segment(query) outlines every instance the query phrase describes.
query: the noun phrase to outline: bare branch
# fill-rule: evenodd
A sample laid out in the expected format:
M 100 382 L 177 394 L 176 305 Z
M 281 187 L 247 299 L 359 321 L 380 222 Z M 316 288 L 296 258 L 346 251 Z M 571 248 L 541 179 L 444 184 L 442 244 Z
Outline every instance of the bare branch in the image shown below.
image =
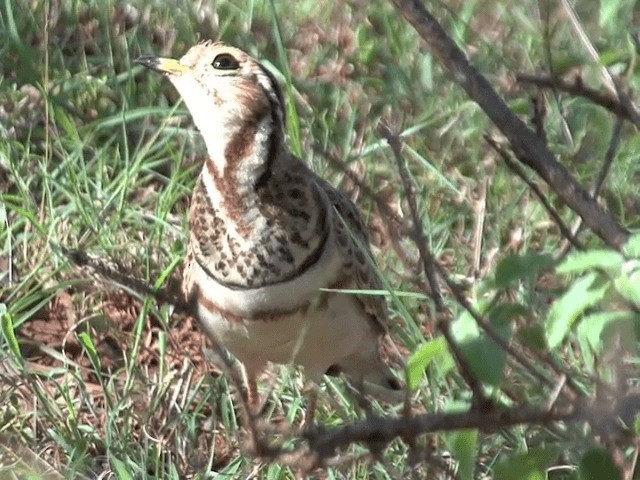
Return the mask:
M 416 199 L 406 165 L 401 153 L 402 146 L 400 137 L 392 132 L 386 124 L 380 123 L 378 130 L 379 134 L 387 141 L 390 146 L 397 164 L 401 180 L 409 208 L 413 224 L 410 234 L 418 249 L 423 265 L 423 269 L 428 280 L 431 291 L 431 297 L 434 301 L 437 312 L 444 312 L 445 310 L 438 284 L 434 267 L 434 258 L 427 244 L 426 238 L 422 229 L 422 223 L 418 212 Z
M 551 204 L 535 182 L 531 181 L 519 165 L 513 161 L 508 153 L 492 138 L 487 134 L 485 134 L 485 139 L 489 144 L 501 157 L 505 163 L 517 176 L 521 178 L 538 198 L 545 209 L 557 225 L 562 235 L 577 249 L 582 250 L 582 246 L 562 220 L 559 214 Z
M 608 174 L 619 147 L 620 139 L 622 131 L 622 120 L 619 118 L 614 127 L 611 139 L 605 155 L 604 161 L 601 168 L 596 181 L 592 189 L 592 195 L 595 199 L 600 195 L 601 189 Z
M 612 135 L 604 160 L 595 183 L 592 187 L 591 191 L 593 198 L 598 198 L 598 197 L 610 170 L 612 164 L 619 147 L 620 138 L 622 131 L 623 121 L 621 117 L 618 117 Z M 571 228 L 572 235 L 576 238 L 582 229 L 583 224 L 582 219 L 578 217 Z M 560 256 L 565 255 L 570 250 L 571 244 L 570 242 L 565 242 L 560 249 Z
M 521 83 L 534 85 L 539 87 L 552 89 L 560 91 L 576 96 L 582 97 L 607 110 L 619 117 L 631 122 L 638 128 L 640 128 L 640 119 L 637 118 L 637 113 L 631 113 L 637 111 L 638 108 L 629 103 L 624 103 L 608 94 L 592 88 L 585 85 L 581 77 L 577 76 L 571 81 L 555 76 L 543 76 L 521 73 L 516 75 L 516 80 Z
M 489 185 L 489 177 L 485 176 L 479 184 L 480 186 L 480 195 L 478 200 L 473 202 L 474 216 L 472 239 L 473 250 L 472 265 L 472 270 L 474 278 L 479 278 L 481 275 L 481 267 L 483 240 L 486 216 L 487 196 Z
M 194 315 L 193 309 L 178 292 L 172 291 L 171 287 L 161 288 L 153 288 L 145 281 L 126 273 L 111 259 L 107 260 L 94 256 L 82 250 L 70 249 L 64 246 L 52 244 L 52 248 L 60 252 L 74 264 L 80 267 L 86 267 L 108 280 L 118 284 L 134 292 L 139 295 L 148 295 L 154 298 L 159 302 L 168 304 L 174 306 L 176 312 L 188 315 Z
M 509 409 L 495 409 L 487 411 L 472 410 L 459 413 L 438 413 L 424 414 L 407 417 L 403 415 L 395 417 L 371 417 L 361 422 L 350 424 L 335 428 L 316 427 L 300 434 L 308 443 L 293 449 L 275 446 L 271 448 L 267 458 L 308 470 L 323 466 L 340 451 L 355 443 L 361 443 L 372 449 L 385 447 L 395 439 L 409 437 L 414 438 L 429 433 L 442 432 L 466 429 L 477 429 L 487 432 L 522 424 L 533 424 L 546 425 L 558 422 L 577 421 L 588 421 L 595 417 L 595 413 L 577 403 L 566 402 L 566 405 L 541 408 L 526 406 Z M 291 432 L 296 437 L 298 432 Z
M 472 372 L 467 360 L 456 343 L 451 332 L 451 314 L 445 306 L 440 292 L 435 265 L 436 261 L 428 245 L 423 229 L 413 188 L 406 164 L 401 152 L 402 145 L 400 137 L 392 132 L 386 124 L 380 123 L 378 130 L 379 134 L 389 143 L 396 162 L 403 187 L 406 196 L 413 225 L 411 237 L 418 249 L 423 268 L 431 290 L 430 295 L 434 301 L 438 318 L 437 324 L 446 340 L 459 368 L 460 373 L 473 392 L 475 403 L 479 406 L 486 406 L 488 402 L 484 394 L 481 384 Z
M 619 80 L 611 74 L 607 67 L 603 63 L 601 58 L 597 50 L 589 38 L 573 6 L 568 0 L 562 0 L 562 5 L 569 18 L 574 29 L 577 33 L 580 40 L 594 62 L 600 65 L 601 75 L 604 86 L 611 94 L 617 96 L 618 100 L 633 123 L 639 126 L 640 122 L 640 113 L 621 84 Z
M 116 283 L 130 290 L 139 295 L 147 295 L 153 298 L 159 303 L 173 305 L 175 313 L 197 317 L 197 313 L 192 305 L 186 301 L 184 297 L 170 286 L 162 288 L 154 288 L 146 282 L 123 271 L 111 260 L 105 260 L 80 250 L 74 250 L 58 245 L 53 245 L 53 248 L 61 252 L 72 262 L 80 267 L 86 267 L 108 280 Z M 250 434 L 251 448 L 258 452 L 263 451 L 267 448 L 262 430 L 258 428 L 258 416 L 249 406 L 242 374 L 238 366 L 223 347 L 214 341 L 209 349 L 204 352 L 206 357 L 222 370 L 227 376 L 238 392 L 241 422 L 246 427 Z
M 394 4 L 427 43 L 432 53 L 441 64 L 452 73 L 452 78 L 463 87 L 471 99 L 475 101 L 508 139 L 517 158 L 538 173 L 560 197 L 562 201 L 581 216 L 587 226 L 591 229 L 611 247 L 619 249 L 626 243 L 629 234 L 610 213 L 604 210 L 555 158 L 541 139 L 532 131 L 512 112 L 487 81 L 470 62 L 437 21 L 424 7 L 419 0 L 394 0 Z
M 552 385 L 551 381 L 532 364 L 522 353 L 515 349 L 501 337 L 489 322 L 478 313 L 460 289 L 449 277 L 444 268 L 433 256 L 428 247 L 424 233 L 419 226 L 421 225 L 410 180 L 406 171 L 406 166 L 401 154 L 401 143 L 399 137 L 391 133 L 388 127 L 380 124 L 379 132 L 389 143 L 395 156 L 414 225 L 414 229 L 412 237 L 418 248 L 425 272 L 429 272 L 433 268 L 433 277 L 428 277 L 429 281 L 433 286 L 437 280 L 435 276 L 436 271 L 444 281 L 457 302 L 472 316 L 476 322 L 498 346 L 509 354 L 519 363 L 535 378 L 543 384 Z M 440 297 L 440 301 L 435 303 L 438 314 L 438 326 L 445 337 L 459 366 L 461 374 L 474 393 L 474 397 L 481 407 L 486 407 L 485 399 L 478 381 L 471 372 L 450 331 L 450 314 L 444 306 Z
M 472 428 L 488 431 L 524 423 L 544 424 L 550 422 L 573 420 L 577 418 L 575 405 L 568 405 L 542 409 L 527 406 L 510 409 L 497 409 L 487 412 L 470 411 L 458 413 L 442 413 L 415 415 L 407 420 L 404 416 L 398 417 L 381 417 L 369 418 L 363 422 L 345 426 L 334 430 L 320 429 L 315 433 L 307 437 L 314 449 L 321 450 L 323 445 L 339 448 L 355 442 L 362 442 L 367 443 L 372 441 L 389 442 L 394 439 L 406 435 L 409 431 L 414 436 L 437 431 L 441 432 Z
M 583 46 L 592 60 L 598 64 L 602 63 L 601 62 L 600 56 L 584 28 L 573 6 L 566 0 L 561 0 L 561 4 L 574 30 Z M 614 85 L 613 77 L 607 69 L 603 66 L 601 66 L 601 75 L 603 83 L 606 89 L 613 94 L 615 94 L 616 87 Z

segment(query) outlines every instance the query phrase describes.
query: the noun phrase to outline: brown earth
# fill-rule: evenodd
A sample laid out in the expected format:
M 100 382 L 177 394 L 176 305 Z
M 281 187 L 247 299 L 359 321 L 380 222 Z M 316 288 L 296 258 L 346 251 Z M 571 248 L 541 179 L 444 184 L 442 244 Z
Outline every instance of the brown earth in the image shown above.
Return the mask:
M 74 413 L 77 423 L 89 425 L 97 432 L 104 432 L 109 410 L 109 396 L 120 393 L 127 379 L 127 358 L 131 353 L 139 322 L 143 321 L 140 346 L 133 370 L 136 384 L 132 389 L 125 429 L 140 437 L 147 435 L 167 442 L 171 436 L 184 434 L 169 401 L 160 401 L 154 409 L 153 394 L 167 381 L 171 383 L 169 395 L 186 393 L 206 375 L 220 376 L 220 372 L 205 360 L 202 349 L 208 341 L 200 331 L 194 317 L 174 314 L 166 327 L 154 313 L 147 314 L 141 320 L 142 302 L 124 291 L 93 283 L 92 291 L 75 292 L 68 290 L 62 291 L 30 319 L 18 328 L 16 333 L 26 365 L 25 371 L 38 375 L 7 376 L 11 381 L 0 387 L 0 398 L 14 396 L 24 405 L 33 402 L 35 387 L 31 382 L 37 382 L 51 400 L 61 404 L 60 392 L 66 388 L 74 392 L 72 402 L 79 401 Z M 214 449 L 214 469 L 226 465 L 237 453 L 236 441 L 231 442 L 228 435 L 213 431 L 205 425 L 216 415 L 216 405 L 207 405 L 197 412 L 203 421 L 197 440 L 198 449 L 186 448 L 182 455 L 171 453 L 186 479 L 208 461 L 209 452 Z M 82 332 L 87 332 L 95 347 L 101 365 L 96 369 L 77 336 Z M 104 455 L 102 443 L 97 437 L 94 442 L 88 441 L 90 452 L 97 456 Z M 59 453 L 53 458 L 46 459 L 50 465 L 57 465 L 56 471 L 64 471 L 64 456 Z M 160 368 L 161 356 L 159 337 L 162 331 L 166 333 L 166 345 L 162 373 Z M 44 436 L 37 441 L 43 449 L 46 445 L 53 451 L 57 450 L 51 439 Z M 74 381 L 73 374 L 60 375 L 66 366 L 68 372 L 79 372 L 82 381 Z M 104 381 L 113 382 L 108 395 L 103 386 Z M 185 411 L 192 406 L 187 403 Z

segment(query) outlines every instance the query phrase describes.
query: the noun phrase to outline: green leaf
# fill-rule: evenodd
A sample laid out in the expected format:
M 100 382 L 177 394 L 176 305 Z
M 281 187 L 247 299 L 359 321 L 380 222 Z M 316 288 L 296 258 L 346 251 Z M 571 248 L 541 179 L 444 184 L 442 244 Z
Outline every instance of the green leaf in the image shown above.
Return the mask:
M 553 54 L 551 70 L 557 74 L 562 75 L 573 69 L 583 67 L 589 64 L 590 60 L 585 55 L 573 53 L 568 50 L 558 51 L 558 54 Z
M 610 286 L 610 282 L 600 280 L 600 276 L 594 273 L 590 273 L 575 281 L 565 294 L 555 301 L 548 314 L 545 324 L 546 338 L 549 348 L 554 349 L 560 345 L 570 330 L 577 319 L 585 310 L 599 302 L 604 296 Z
M 126 463 L 120 460 L 113 456 L 110 456 L 110 462 L 114 469 L 116 474 L 116 477 L 120 480 L 133 480 L 133 477 L 130 472 L 131 469 L 127 467 Z
M 467 311 L 452 323 L 452 334 L 471 370 L 478 380 L 488 385 L 497 385 L 501 378 L 506 359 L 506 352 L 483 332 L 481 332 L 476 322 Z M 489 320 L 499 335 L 508 342 L 511 334 L 511 321 L 498 317 L 499 321 L 489 315 Z
M 624 257 L 618 252 L 611 250 L 591 250 L 586 252 L 576 252 L 568 256 L 556 269 L 557 273 L 567 274 L 570 273 L 580 273 L 598 268 L 603 270 L 613 275 L 617 275 L 621 270 L 624 263 Z
M 593 367 L 594 354 L 601 355 L 607 348 L 612 347 L 611 342 L 618 338 L 626 350 L 631 351 L 635 350 L 635 325 L 640 322 L 640 315 L 630 312 L 618 311 L 616 312 L 600 312 L 585 316 L 579 323 L 576 329 L 576 335 L 585 363 Z
M 625 255 L 630 258 L 640 259 L 640 234 L 635 234 L 628 240 L 623 249 Z
M 621 4 L 621 0 L 600 0 L 599 25 L 601 28 L 605 28 L 609 27 L 612 22 L 615 22 Z
M 0 303 L 0 318 L 2 334 L 10 350 L 17 361 L 21 364 L 23 363 L 23 357 L 22 357 L 19 344 L 15 335 L 14 323 L 11 314 L 6 310 L 6 304 Z
M 388 296 L 394 296 L 400 298 L 408 298 L 420 300 L 426 300 L 430 298 L 429 296 L 423 293 L 406 291 L 373 290 L 349 289 L 342 289 L 320 288 L 319 290 L 324 292 L 341 293 L 355 295 Z M 179 263 L 183 260 L 178 257 L 178 261 L 173 263 Z
M 504 304 L 499 304 L 494 307 L 489 314 L 492 322 L 498 325 L 510 322 L 517 317 L 527 317 L 530 312 L 524 304 L 516 303 L 502 303 Z
M 58 107 L 54 107 L 53 110 L 56 124 L 63 129 L 67 136 L 75 142 L 80 142 L 82 141 L 75 126 L 69 117 L 63 109 Z
M 77 334 L 77 338 L 87 354 L 94 370 L 98 373 L 101 371 L 101 362 L 94 344 L 90 336 L 85 332 L 81 332 Z
M 447 344 L 444 337 L 438 337 L 420 346 L 417 350 L 413 352 L 406 365 L 406 379 L 409 389 L 414 390 L 418 388 L 423 378 L 424 372 L 428 365 L 437 358 L 450 355 L 447 348 Z
M 478 430 L 460 430 L 448 433 L 444 437 L 445 443 L 458 463 L 457 476 L 455 477 L 464 480 L 472 480 L 478 452 Z
M 616 480 L 621 479 L 621 473 L 619 469 L 613 462 L 608 453 L 604 449 L 595 448 L 586 452 L 581 459 L 578 471 L 580 480 Z
M 508 104 L 509 108 L 517 115 L 526 115 L 530 114 L 531 108 L 531 103 L 530 99 L 526 98 L 517 98 L 509 101 Z
M 432 91 L 434 82 L 433 75 L 434 77 L 434 66 L 433 57 L 430 55 L 420 55 L 417 59 L 417 64 L 419 75 L 421 82 L 421 86 L 427 91 Z
M 531 325 L 527 325 L 518 329 L 517 334 L 518 338 L 522 344 L 538 352 L 542 353 L 547 350 L 547 345 L 544 328 L 539 324 L 535 324 Z
M 631 302 L 640 305 L 640 270 L 621 273 L 614 281 L 614 286 L 616 290 L 622 297 Z
M 25 209 L 17 203 L 13 203 L 14 199 L 19 202 L 20 200 L 18 196 L 3 195 L 2 199 L 4 204 L 11 210 L 16 214 L 27 219 L 37 229 L 39 233 L 46 237 L 48 233 L 41 224 L 38 219 L 35 213 L 29 210 Z
M 371 37 L 371 31 L 363 25 L 358 25 L 355 31 L 355 42 L 357 46 L 357 52 L 359 63 L 367 66 L 373 57 L 375 50 L 375 43 Z
M 499 288 L 505 288 L 518 281 L 536 276 L 541 269 L 548 268 L 553 265 L 553 259 L 551 255 L 545 254 L 528 253 L 521 255 L 510 255 L 502 259 L 495 269 L 495 286 Z
M 622 49 L 618 48 L 610 48 L 602 51 L 600 53 L 599 63 L 602 65 L 609 66 L 614 65 L 617 63 L 624 62 L 628 61 L 629 57 L 628 52 Z
M 547 469 L 556 461 L 559 452 L 556 447 L 541 447 L 530 449 L 529 451 L 513 455 L 499 462 L 494 469 L 494 480 L 547 480 Z

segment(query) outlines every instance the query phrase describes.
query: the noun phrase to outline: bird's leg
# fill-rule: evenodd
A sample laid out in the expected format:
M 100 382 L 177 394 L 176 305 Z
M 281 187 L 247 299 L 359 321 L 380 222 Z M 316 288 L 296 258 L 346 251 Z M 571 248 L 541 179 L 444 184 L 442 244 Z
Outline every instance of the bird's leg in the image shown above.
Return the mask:
M 304 385 L 303 390 L 303 394 L 307 396 L 307 406 L 303 420 L 302 426 L 307 429 L 313 428 L 315 424 L 315 414 L 316 410 L 319 391 L 319 387 L 317 383 L 311 380 Z
M 265 448 L 264 437 L 258 424 L 258 417 L 261 408 L 255 370 L 249 369 L 243 365 L 242 371 L 244 380 L 240 394 L 242 398 L 243 407 L 241 411 L 241 423 L 246 429 L 249 435 L 250 449 L 253 450 L 258 457 L 264 454 Z
M 260 399 L 257 384 L 256 377 L 254 373 L 250 373 L 245 367 L 244 372 L 244 377 L 246 390 L 245 393 L 245 399 L 249 415 L 251 416 L 255 416 L 259 413 L 260 405 Z

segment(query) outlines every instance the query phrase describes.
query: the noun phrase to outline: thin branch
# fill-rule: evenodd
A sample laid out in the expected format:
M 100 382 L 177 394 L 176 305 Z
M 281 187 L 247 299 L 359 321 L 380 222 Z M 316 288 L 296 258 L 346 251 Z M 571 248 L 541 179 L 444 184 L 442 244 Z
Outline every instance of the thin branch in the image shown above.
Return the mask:
M 354 183 L 365 196 L 373 200 L 382 214 L 392 222 L 394 228 L 398 229 L 402 233 L 408 233 L 410 229 L 406 223 L 389 206 L 367 183 L 362 181 L 354 172 L 350 170 L 345 162 L 329 152 L 315 145 L 313 149 L 316 153 L 324 157 L 331 167 L 343 173 L 350 181 Z
M 615 124 L 605 157 L 597 179 L 592 189 L 592 197 L 597 198 L 600 194 L 601 190 L 605 180 L 609 172 L 614 159 L 618 151 L 622 130 L 623 122 L 619 117 Z
M 597 64 L 602 64 L 599 53 L 591 41 L 580 20 L 573 6 L 569 2 L 568 0 L 561 0 L 560 2 L 569 20 L 581 43 L 593 61 Z M 615 94 L 616 90 L 612 76 L 603 64 L 600 70 L 603 83 L 605 87 L 611 94 Z
M 58 245 L 53 245 L 54 249 L 60 252 L 79 267 L 86 267 L 108 280 L 116 283 L 140 295 L 147 295 L 153 298 L 158 302 L 172 305 L 175 313 L 197 317 L 194 306 L 187 302 L 181 294 L 172 290 L 171 286 L 164 288 L 153 288 L 145 281 L 121 271 L 114 263 L 89 254 L 80 250 L 74 250 Z M 209 351 L 205 351 L 205 356 L 215 356 L 215 363 L 229 379 L 239 393 L 240 420 L 250 433 L 251 448 L 257 452 L 263 452 L 266 448 L 266 440 L 258 426 L 258 417 L 249 407 L 248 401 L 244 393 L 244 383 L 241 372 L 228 353 L 218 342 L 214 340 Z
M 411 237 L 417 247 L 424 271 L 431 290 L 430 295 L 434 301 L 438 319 L 437 324 L 446 340 L 459 368 L 460 373 L 473 392 L 474 400 L 478 406 L 485 407 L 488 403 L 481 384 L 472 372 L 467 360 L 457 344 L 451 331 L 451 314 L 445 307 L 439 287 L 435 265 L 436 261 L 428 246 L 426 237 L 424 233 L 410 176 L 404 159 L 401 152 L 402 146 L 400 137 L 392 132 L 387 125 L 381 122 L 378 127 L 378 132 L 389 144 L 396 162 L 408 205 L 413 225 Z
M 625 480 L 633 480 L 634 476 L 634 472 L 636 471 L 636 467 L 638 462 L 638 458 L 640 446 L 636 443 L 633 453 L 633 455 L 629 462 L 627 470 L 625 473 Z
M 482 251 L 483 243 L 484 229 L 486 217 L 487 196 L 489 185 L 489 177 L 485 176 L 480 183 L 480 199 L 473 202 L 474 218 L 472 239 L 473 251 L 473 259 L 472 266 L 474 278 L 479 278 L 481 270 Z
M 449 290 L 455 299 L 471 316 L 485 333 L 502 349 L 510 355 L 534 377 L 543 384 L 551 386 L 554 383 L 538 370 L 538 368 L 523 354 L 514 348 L 500 336 L 490 323 L 481 315 L 476 310 L 455 282 L 450 279 L 445 269 L 437 262 L 434 263 L 440 276 L 447 285 Z
M 586 399 L 558 402 L 558 393 L 563 390 L 564 379 L 560 377 L 547 401 L 538 407 L 529 405 L 483 411 L 473 409 L 458 413 L 433 413 L 410 416 L 373 416 L 362 421 L 338 427 L 326 427 L 317 425 L 304 431 L 294 428 L 279 430 L 280 441 L 271 443 L 264 452 L 263 458 L 276 461 L 309 471 L 316 468 L 339 464 L 341 452 L 353 444 L 360 443 L 368 448 L 373 458 L 377 457 L 395 439 L 417 438 L 424 434 L 469 429 L 476 429 L 487 433 L 522 424 L 531 424 L 552 427 L 559 423 L 587 424 L 601 436 L 601 444 L 619 445 L 621 441 L 629 440 L 629 432 L 620 423 L 626 405 L 635 401 L 634 392 L 616 401 L 606 398 L 601 402 Z M 307 443 L 297 443 L 292 447 L 291 439 L 304 439 Z
M 616 96 L 619 102 L 624 109 L 631 121 L 636 125 L 640 125 L 640 113 L 623 87 L 618 79 L 613 76 L 602 60 L 599 53 L 589 38 L 573 6 L 568 0 L 561 0 L 561 3 L 567 14 L 574 29 L 577 33 L 581 42 L 595 63 L 600 65 L 600 70 L 604 86 L 611 94 Z
M 413 238 L 418 248 L 425 272 L 435 269 L 428 281 L 436 283 L 435 272 L 444 280 L 455 299 L 474 319 L 477 323 L 498 346 L 509 354 L 539 381 L 547 385 L 552 385 L 551 381 L 536 368 L 523 354 L 516 350 L 498 334 L 491 324 L 476 311 L 459 287 L 450 279 L 446 271 L 432 255 L 427 245 L 426 239 L 422 230 L 411 184 L 401 152 L 401 144 L 398 136 L 392 134 L 388 127 L 381 124 L 378 131 L 390 144 L 398 165 L 415 229 Z M 439 315 L 438 324 L 454 355 L 461 368 L 461 374 L 472 390 L 477 399 L 482 403 L 483 395 L 477 380 L 471 373 L 462 354 L 456 344 L 450 332 L 450 315 L 441 301 L 436 303 L 436 309 Z
M 508 427 L 523 424 L 537 424 L 542 425 L 559 422 L 574 421 L 587 421 L 596 417 L 594 413 L 579 404 L 569 402 L 562 406 L 554 406 L 550 409 L 526 406 L 507 409 L 497 409 L 490 411 L 471 410 L 460 413 L 436 413 L 416 415 L 408 418 L 403 415 L 395 417 L 370 417 L 363 421 L 335 428 L 317 427 L 302 433 L 302 437 L 307 441 L 307 445 L 302 445 L 289 451 L 283 447 L 272 446 L 267 458 L 308 470 L 326 465 L 326 460 L 332 458 L 340 451 L 355 443 L 361 443 L 368 446 L 375 445 L 387 445 L 397 438 L 416 437 L 429 433 L 444 432 L 465 429 L 478 429 L 488 433 Z
M 619 146 L 623 123 L 623 119 L 621 117 L 617 117 L 610 142 L 602 165 L 595 183 L 592 187 L 591 192 L 593 198 L 598 198 L 619 147 Z M 576 238 L 582 229 L 583 224 L 582 219 L 578 217 L 571 228 L 572 235 Z M 560 256 L 565 255 L 570 249 L 571 244 L 567 242 L 560 247 Z
M 583 248 L 579 241 L 574 237 L 569 228 L 562 220 L 559 214 L 551 204 L 535 182 L 531 181 L 519 165 L 513 161 L 508 153 L 492 138 L 487 133 L 484 137 L 487 142 L 501 157 L 505 163 L 517 176 L 521 178 L 538 198 L 545 209 L 557 225 L 562 235 L 578 250 L 582 250 Z
M 636 114 L 630 113 L 637 111 L 637 107 L 631 104 L 626 104 L 610 95 L 585 85 L 581 77 L 577 76 L 571 81 L 555 76 L 544 76 L 521 73 L 516 75 L 516 80 L 521 83 L 534 85 L 543 88 L 547 88 L 561 91 L 574 96 L 578 96 L 586 99 L 597 105 L 602 107 L 619 117 L 631 122 L 638 128 L 640 128 L 640 119 L 636 118 Z
M 86 267 L 108 280 L 118 284 L 140 295 L 147 295 L 153 297 L 160 303 L 165 303 L 174 306 L 176 312 L 179 313 L 193 316 L 195 312 L 191 306 L 176 292 L 171 291 L 171 288 L 153 288 L 145 281 L 124 272 L 111 260 L 105 260 L 81 250 L 71 249 L 61 245 L 56 245 L 52 244 L 52 248 L 63 254 L 67 258 L 75 265 L 82 268 Z
M 441 432 L 472 428 L 488 431 L 524 423 L 544 424 L 550 422 L 574 420 L 583 415 L 576 415 L 579 411 L 573 403 L 560 407 L 554 407 L 550 410 L 527 406 L 508 409 L 497 409 L 491 412 L 477 412 L 472 410 L 460 413 L 442 413 L 415 415 L 408 420 L 404 416 L 396 417 L 372 417 L 363 422 L 345 426 L 336 430 L 321 429 L 308 438 L 311 444 L 317 448 L 323 445 L 333 448 L 339 448 L 355 442 L 369 442 L 374 439 L 381 442 L 388 442 L 409 432 L 414 436 L 437 431 Z
M 554 53 L 551 47 L 552 39 L 551 18 L 555 18 L 555 10 L 556 2 L 551 0 L 545 0 L 539 3 L 544 10 L 544 43 L 543 41 L 546 63 L 554 74 Z M 559 117 L 562 133 L 566 141 L 570 146 L 574 146 L 574 139 L 566 118 L 563 99 L 557 90 L 553 89 L 552 92 L 553 97 L 557 105 L 560 113 Z M 538 90 L 538 96 L 541 96 L 541 92 Z M 554 13 L 552 13 L 552 4 L 554 9 Z M 544 140 L 546 144 L 546 139 L 542 139 Z
M 547 137 L 545 127 L 545 119 L 547 114 L 546 103 L 543 92 L 539 90 L 536 95 L 536 96 L 532 98 L 533 113 L 532 117 L 531 122 L 535 127 L 537 136 L 544 142 L 547 143 Z
M 397 164 L 401 180 L 408 204 L 413 225 L 411 230 L 410 235 L 418 249 L 424 271 L 430 286 L 431 291 L 430 296 L 434 301 L 437 312 L 444 312 L 445 308 L 439 287 L 434 267 L 434 258 L 428 246 L 427 240 L 423 230 L 417 207 L 417 203 L 407 168 L 401 152 L 402 146 L 400 137 L 392 132 L 386 124 L 380 123 L 378 127 L 378 133 L 387 141 L 390 146 Z
M 541 139 L 520 120 L 497 94 L 489 83 L 468 60 L 465 55 L 431 14 L 425 8 L 419 0 L 393 0 L 398 9 L 426 42 L 435 58 L 451 73 L 452 77 L 483 110 L 508 139 L 517 158 L 523 163 L 529 166 L 549 184 L 563 202 L 580 215 L 588 226 L 611 247 L 619 249 L 625 244 L 630 233 L 620 225 L 614 216 L 602 208 L 556 159 Z

